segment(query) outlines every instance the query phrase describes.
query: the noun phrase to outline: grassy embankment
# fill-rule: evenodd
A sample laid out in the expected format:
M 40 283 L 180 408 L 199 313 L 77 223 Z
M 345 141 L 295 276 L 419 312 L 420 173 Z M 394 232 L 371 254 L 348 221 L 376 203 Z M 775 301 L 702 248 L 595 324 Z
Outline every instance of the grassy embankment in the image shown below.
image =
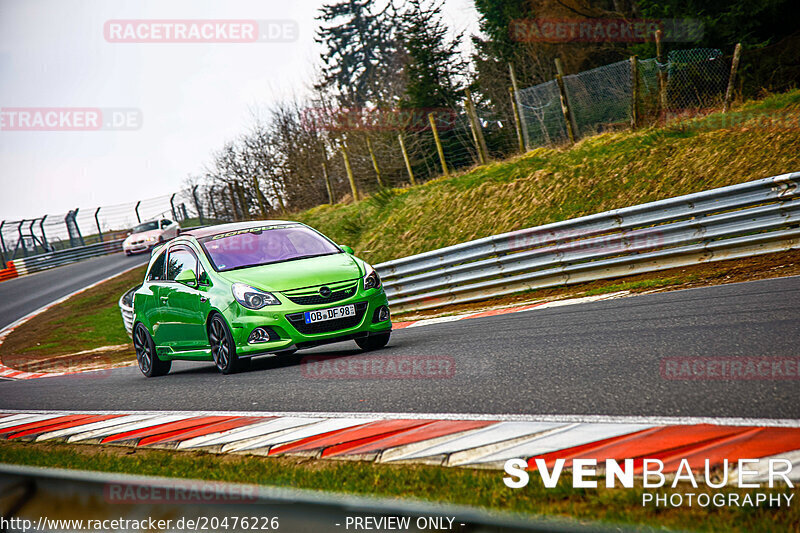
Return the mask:
M 322 206 L 290 215 L 321 230 L 338 242 L 351 245 L 359 256 L 376 263 L 495 234 L 794 171 L 800 170 L 800 89 L 745 104 L 728 114 L 714 113 L 702 118 L 631 132 L 608 133 L 585 139 L 570 148 L 538 148 L 526 154 L 412 187 L 385 190 L 357 203 Z M 7 365 L 128 342 L 117 310 L 117 297 L 143 277 L 139 270 L 81 295 L 41 315 L 11 334 L 0 348 L 0 357 Z M 532 299 L 588 295 L 621 290 L 636 292 L 799 274 L 796 251 L 744 260 L 722 262 L 560 288 L 540 290 L 491 302 L 497 305 Z M 115 360 L 134 357 L 131 348 L 102 354 Z M 474 306 L 450 308 L 446 312 L 460 312 Z

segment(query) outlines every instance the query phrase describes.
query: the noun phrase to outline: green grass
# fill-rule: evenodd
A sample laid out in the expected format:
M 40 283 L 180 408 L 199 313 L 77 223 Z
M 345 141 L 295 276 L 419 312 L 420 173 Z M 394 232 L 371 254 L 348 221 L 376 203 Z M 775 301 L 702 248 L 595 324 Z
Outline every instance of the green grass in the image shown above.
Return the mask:
M 9 363 L 16 359 L 34 358 L 75 353 L 104 346 L 130 344 L 131 340 L 124 328 L 118 305 L 118 300 L 124 292 L 143 280 L 145 266 L 133 270 L 75 296 L 32 319 L 16 329 L 0 346 L 0 358 Z
M 685 276 L 679 276 L 627 282 L 622 282 L 610 285 L 587 290 L 581 295 L 586 296 L 590 296 L 622 291 L 654 289 L 680 285 L 697 280 L 699 276 L 693 275 L 687 275 Z
M 374 263 L 401 257 L 496 234 L 708 189 L 757 179 L 800 169 L 800 136 L 798 130 L 760 127 L 758 119 L 736 123 L 734 128 L 719 127 L 719 113 L 689 121 L 681 121 L 662 127 L 650 127 L 633 132 L 609 133 L 587 138 L 571 148 L 538 148 L 522 156 L 484 166 L 447 178 L 440 178 L 415 187 L 391 189 L 357 203 L 317 207 L 297 214 L 292 217 L 314 226 L 338 242 L 352 246 L 360 256 Z M 800 89 L 743 105 L 733 112 L 752 116 L 792 116 L 800 123 Z
M 800 507 L 773 509 L 766 507 L 752 509 L 736 508 L 705 509 L 699 508 L 656 509 L 642 506 L 643 487 L 606 489 L 601 479 L 597 489 L 572 489 L 570 476 L 562 476 L 557 487 L 545 489 L 537 475 L 531 476 L 531 483 L 523 489 L 509 489 L 502 482 L 504 472 L 414 465 L 377 465 L 365 462 L 317 461 L 209 454 L 193 452 L 171 452 L 155 450 L 131 450 L 122 448 L 57 444 L 2 442 L 0 446 L 0 462 L 26 465 L 247 483 L 394 498 L 406 498 L 479 507 L 498 511 L 566 517 L 582 520 L 643 524 L 701 531 L 766 531 L 788 530 L 800 523 Z M 703 488 L 695 489 L 686 484 L 674 489 L 664 488 L 659 492 L 708 492 Z M 721 492 L 747 492 L 740 489 L 724 488 Z

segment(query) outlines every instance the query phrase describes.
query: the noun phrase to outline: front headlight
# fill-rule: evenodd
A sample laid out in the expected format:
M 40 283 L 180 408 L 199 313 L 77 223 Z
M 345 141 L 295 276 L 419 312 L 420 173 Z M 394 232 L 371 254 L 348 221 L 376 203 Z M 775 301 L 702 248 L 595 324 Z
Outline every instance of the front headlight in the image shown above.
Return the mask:
M 254 310 L 262 308 L 268 305 L 280 305 L 281 303 L 275 296 L 270 293 L 260 290 L 242 283 L 234 283 L 232 286 L 232 293 L 234 297 L 243 307 Z
M 154 236 L 150 236 L 145 239 L 149 242 L 153 242 L 157 240 L 158 239 Z
M 364 289 L 366 290 L 381 287 L 381 280 L 377 272 L 372 266 L 366 264 L 366 274 L 363 279 L 364 283 Z

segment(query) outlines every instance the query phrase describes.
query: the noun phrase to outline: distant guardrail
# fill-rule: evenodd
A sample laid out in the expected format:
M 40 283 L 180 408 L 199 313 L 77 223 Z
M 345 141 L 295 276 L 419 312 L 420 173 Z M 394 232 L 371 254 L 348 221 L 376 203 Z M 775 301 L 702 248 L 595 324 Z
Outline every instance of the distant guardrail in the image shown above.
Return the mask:
M 123 239 L 103 242 L 90 245 L 55 251 L 13 260 L 8 262 L 8 268 L 0 272 L 0 281 L 11 278 L 50 269 L 85 259 L 109 254 L 121 251 Z M 2 277 L 3 271 L 8 271 L 7 277 Z
M 429 309 L 451 304 L 471 302 L 528 290 L 598 280 L 707 262 L 750 256 L 800 247 L 800 171 L 745 183 L 497 235 L 375 265 L 382 278 L 393 312 Z

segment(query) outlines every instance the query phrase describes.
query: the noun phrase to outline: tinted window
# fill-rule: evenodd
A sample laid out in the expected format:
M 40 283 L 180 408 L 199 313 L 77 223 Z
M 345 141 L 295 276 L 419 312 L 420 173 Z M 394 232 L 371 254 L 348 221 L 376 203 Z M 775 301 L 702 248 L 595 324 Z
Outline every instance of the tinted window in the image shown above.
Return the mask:
M 154 222 L 149 222 L 141 224 L 133 228 L 132 233 L 139 233 L 159 229 L 158 221 L 152 221 Z
M 166 253 L 161 253 L 153 263 L 151 268 L 148 274 L 147 279 L 150 281 L 164 280 L 164 266 Z
M 182 248 L 174 249 L 169 252 L 169 258 L 167 266 L 166 279 L 169 280 L 175 280 L 180 273 L 186 270 L 192 270 L 197 274 L 197 260 L 193 254 L 186 249 Z
M 265 227 L 252 228 L 208 237 L 201 240 L 208 256 L 217 270 L 221 271 L 331 254 L 340 253 L 339 248 L 317 232 L 304 226 L 282 226 L 273 228 Z
M 161 227 L 163 228 L 169 226 L 172 222 L 169 220 L 164 219 L 164 220 L 161 221 Z

